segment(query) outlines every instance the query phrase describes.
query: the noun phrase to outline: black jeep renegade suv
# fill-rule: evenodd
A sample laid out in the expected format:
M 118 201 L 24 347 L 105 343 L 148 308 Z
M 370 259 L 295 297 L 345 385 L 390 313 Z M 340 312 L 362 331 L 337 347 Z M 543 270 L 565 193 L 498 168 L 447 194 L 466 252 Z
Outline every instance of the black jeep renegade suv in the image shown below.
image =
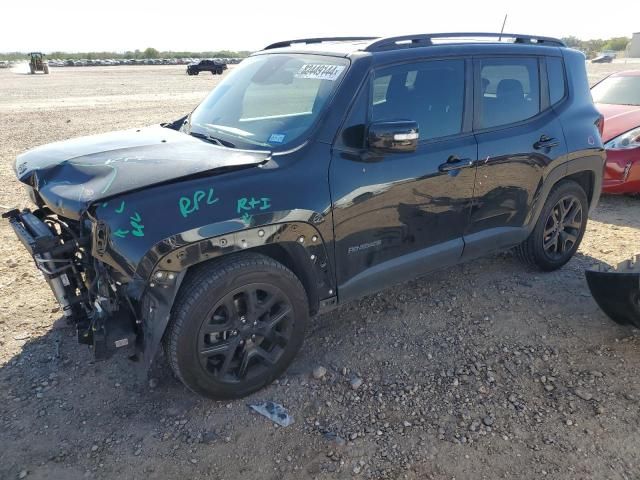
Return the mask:
M 162 343 L 175 374 L 193 391 L 214 398 L 240 397 L 261 388 L 283 372 L 301 346 L 309 318 L 349 300 L 426 273 L 512 246 L 524 260 L 546 271 L 561 267 L 575 254 L 585 230 L 588 213 L 598 201 L 605 154 L 599 132 L 602 121 L 591 100 L 583 55 L 554 39 L 516 35 L 466 34 L 429 34 L 389 38 L 328 38 L 279 42 L 256 53 L 231 72 L 191 114 L 173 123 L 88 137 L 38 147 L 17 157 L 15 170 L 37 208 L 4 214 L 48 281 L 68 320 L 77 324 L 78 338 L 103 358 L 115 350 L 132 351 L 148 366 Z

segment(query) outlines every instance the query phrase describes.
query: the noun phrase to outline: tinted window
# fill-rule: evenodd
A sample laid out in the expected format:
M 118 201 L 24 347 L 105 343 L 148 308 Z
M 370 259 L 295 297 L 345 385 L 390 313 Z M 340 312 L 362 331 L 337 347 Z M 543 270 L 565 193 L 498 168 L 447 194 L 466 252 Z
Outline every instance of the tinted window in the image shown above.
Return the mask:
M 565 96 L 565 80 L 563 64 L 561 59 L 557 57 L 547 57 L 546 62 L 549 87 L 550 102 L 552 105 L 560 101 Z
M 594 102 L 597 103 L 640 106 L 640 76 L 610 76 L 599 83 L 592 88 L 591 92 Z
M 212 92 L 190 115 L 189 131 L 222 139 L 243 148 L 263 147 L 268 148 L 283 146 L 305 136 L 324 110 L 330 97 L 346 71 L 348 59 L 314 55 L 274 54 L 251 57 L 245 60 L 220 82 Z
M 372 121 L 411 120 L 418 122 L 421 139 L 431 139 L 455 134 L 461 132 L 464 102 L 464 60 L 444 60 L 392 67 L 378 71 L 373 83 L 372 108 Z
M 368 84 L 360 90 L 356 100 L 353 105 L 345 122 L 342 131 L 337 140 L 337 145 L 342 147 L 357 148 L 362 148 L 364 145 L 365 129 L 367 117 Z
M 485 128 L 513 123 L 527 119 L 540 112 L 540 104 L 538 64 L 537 59 L 519 58 L 517 59 L 486 59 L 480 60 L 481 95 L 480 106 L 480 128 Z

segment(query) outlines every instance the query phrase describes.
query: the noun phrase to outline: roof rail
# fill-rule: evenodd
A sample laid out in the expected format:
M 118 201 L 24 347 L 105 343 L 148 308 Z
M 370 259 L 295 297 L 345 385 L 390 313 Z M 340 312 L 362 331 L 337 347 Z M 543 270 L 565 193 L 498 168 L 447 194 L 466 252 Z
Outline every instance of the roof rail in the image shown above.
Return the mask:
M 512 43 L 539 45 L 559 46 L 564 47 L 566 46 L 562 40 L 549 37 L 516 34 L 502 33 L 472 32 L 465 32 L 463 33 L 440 33 L 409 35 L 381 38 L 377 39 L 368 45 L 364 50 L 370 52 L 389 50 L 400 48 L 429 46 L 434 45 L 433 39 L 459 39 L 496 38 L 499 43 L 503 38 L 508 39 L 513 39 Z M 460 43 L 472 43 L 467 41 L 459 42 Z
M 309 38 L 289 40 L 277 42 L 267 46 L 262 50 L 267 50 L 271 49 L 287 47 L 299 43 L 304 44 L 308 44 L 328 42 L 333 42 L 367 40 L 374 40 L 380 37 L 319 37 L 317 38 Z

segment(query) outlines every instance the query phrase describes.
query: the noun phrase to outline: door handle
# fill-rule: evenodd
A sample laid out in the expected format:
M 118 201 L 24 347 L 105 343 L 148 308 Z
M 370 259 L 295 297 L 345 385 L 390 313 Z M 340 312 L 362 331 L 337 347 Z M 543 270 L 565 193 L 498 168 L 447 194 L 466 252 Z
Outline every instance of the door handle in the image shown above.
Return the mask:
M 539 150 L 541 149 L 557 147 L 559 145 L 559 141 L 557 139 L 549 137 L 546 135 L 542 135 L 539 140 L 534 143 L 533 145 L 534 149 Z
M 448 160 L 444 163 L 438 166 L 438 170 L 441 172 L 448 172 L 465 168 L 473 167 L 474 161 L 472 159 L 466 158 L 461 159 L 453 155 L 448 158 Z

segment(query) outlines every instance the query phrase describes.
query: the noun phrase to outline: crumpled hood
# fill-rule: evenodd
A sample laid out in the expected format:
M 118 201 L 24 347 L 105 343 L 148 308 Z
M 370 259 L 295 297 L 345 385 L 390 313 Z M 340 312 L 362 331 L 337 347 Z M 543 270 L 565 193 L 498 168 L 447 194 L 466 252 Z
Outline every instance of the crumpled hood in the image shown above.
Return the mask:
M 595 106 L 605 118 L 604 129 L 602 137 L 605 143 L 618 136 L 640 126 L 640 107 L 631 105 L 626 105 L 604 104 L 600 103 Z
M 262 164 L 270 158 L 270 152 L 256 152 L 231 149 L 214 145 L 180 132 L 159 126 L 113 132 L 54 143 L 35 148 L 18 156 L 15 165 L 16 174 L 20 181 L 32 186 L 49 207 L 58 214 L 76 219 L 93 202 L 134 190 L 196 174 L 222 169 Z

